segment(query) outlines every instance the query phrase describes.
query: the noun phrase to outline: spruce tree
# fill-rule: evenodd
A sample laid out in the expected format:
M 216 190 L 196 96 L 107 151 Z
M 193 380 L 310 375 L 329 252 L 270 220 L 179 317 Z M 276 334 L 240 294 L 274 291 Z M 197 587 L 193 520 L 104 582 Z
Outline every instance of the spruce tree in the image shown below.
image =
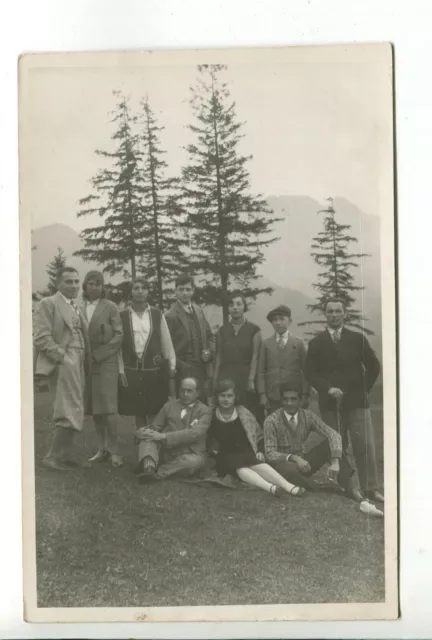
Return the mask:
M 188 126 L 196 141 L 187 146 L 188 162 L 182 170 L 184 199 L 184 205 L 187 212 L 186 222 L 191 242 L 190 271 L 201 278 L 198 289 L 202 303 L 222 305 L 224 323 L 228 320 L 227 294 L 230 288 L 242 288 L 246 296 L 255 299 L 260 292 L 271 293 L 271 288 L 256 287 L 257 269 L 264 259 L 262 249 L 278 239 L 269 237 L 275 219 L 265 200 L 250 193 L 250 179 L 247 165 L 252 156 L 245 156 L 240 152 L 243 124 L 237 120 L 235 103 L 231 99 L 227 84 L 220 78 L 227 67 L 220 65 L 202 65 L 198 67 L 199 78 L 195 87 L 191 88 L 192 96 L 190 102 L 197 123 Z
M 57 253 L 49 263 L 48 263 L 46 271 L 49 278 L 47 289 L 44 293 L 44 295 L 49 296 L 54 295 L 57 291 L 57 280 L 59 272 L 62 268 L 66 266 L 66 257 L 61 247 L 58 247 Z
M 143 258 L 139 265 L 141 271 L 147 278 L 151 288 L 149 298 L 162 309 L 168 307 L 174 293 L 173 282 L 178 274 L 186 268 L 184 249 L 187 240 L 182 223 L 182 208 L 180 202 L 179 179 L 166 177 L 166 171 L 168 166 L 163 157 L 166 152 L 161 149 L 159 134 L 165 128 L 158 125 L 155 115 L 150 106 L 148 97 L 141 101 L 140 132 L 141 164 L 143 183 L 142 222 L 142 236 Z
M 101 220 L 100 224 L 87 228 L 80 234 L 85 246 L 74 254 L 88 261 L 103 265 L 103 271 L 113 275 L 121 273 L 126 277 L 130 275 L 134 278 L 137 273 L 137 261 L 142 255 L 144 246 L 142 230 L 142 209 L 143 187 L 142 177 L 139 167 L 140 153 L 138 149 L 138 136 L 133 130 L 137 118 L 132 115 L 128 99 L 119 92 L 113 91 L 118 102 L 111 121 L 116 128 L 111 138 L 115 147 L 113 151 L 96 150 L 96 154 L 108 162 L 110 166 L 102 169 L 90 180 L 95 192 L 78 201 L 82 209 L 78 212 L 77 217 L 97 214 Z
M 356 285 L 352 271 L 359 267 L 359 261 L 368 255 L 364 253 L 353 253 L 349 247 L 359 241 L 350 234 L 351 225 L 342 225 L 337 222 L 332 198 L 328 198 L 328 207 L 317 213 L 324 214 L 323 229 L 312 240 L 311 249 L 311 256 L 321 269 L 313 286 L 318 293 L 316 303 L 307 305 L 308 310 L 312 313 L 324 313 L 326 305 L 329 299 L 337 299 L 343 302 L 346 310 L 345 324 L 361 330 L 368 335 L 374 333 L 364 326 L 367 319 L 360 310 L 354 308 L 356 300 L 354 296 L 355 292 L 362 291 L 364 287 Z M 310 325 L 321 326 L 325 324 L 325 318 L 298 323 L 300 325 Z M 312 335 L 317 331 L 308 333 Z

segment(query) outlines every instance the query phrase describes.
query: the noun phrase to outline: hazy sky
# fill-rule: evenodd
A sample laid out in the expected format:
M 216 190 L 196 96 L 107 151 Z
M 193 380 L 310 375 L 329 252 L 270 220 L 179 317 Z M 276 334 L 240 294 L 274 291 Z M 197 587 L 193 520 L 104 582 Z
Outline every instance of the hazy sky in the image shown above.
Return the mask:
M 269 195 L 306 194 L 322 202 L 328 195 L 345 196 L 367 213 L 380 215 L 379 179 L 383 144 L 391 134 L 388 66 L 372 56 L 346 56 L 342 47 L 338 56 L 305 58 L 298 56 L 293 61 L 252 63 L 248 60 L 230 65 L 224 75 L 237 106 L 237 117 L 245 122 L 242 152 L 254 155 L 249 165 L 253 191 Z M 78 199 L 89 194 L 91 189 L 88 181 L 104 163 L 95 153 L 95 149 L 110 149 L 110 136 L 113 131 L 109 113 L 115 106 L 113 90 L 120 90 L 131 97 L 131 103 L 136 104 L 147 92 L 153 109 L 166 129 L 160 137 L 171 173 L 176 174 L 187 157 L 182 147 L 190 141 L 191 135 L 186 126 L 194 120 L 188 103 L 190 85 L 194 83 L 197 73 L 195 65 L 178 63 L 171 66 L 117 68 L 113 66 L 32 69 L 25 91 L 27 110 L 21 144 L 22 198 L 26 210 L 32 211 L 32 228 L 61 221 L 78 230 L 89 223 L 85 218 L 77 219 Z

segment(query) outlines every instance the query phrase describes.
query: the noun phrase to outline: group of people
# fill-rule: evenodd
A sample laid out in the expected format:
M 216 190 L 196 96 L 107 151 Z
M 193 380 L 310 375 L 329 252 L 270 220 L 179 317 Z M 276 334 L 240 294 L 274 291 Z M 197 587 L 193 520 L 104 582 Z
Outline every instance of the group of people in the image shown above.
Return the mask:
M 246 319 L 247 303 L 241 292 L 235 291 L 229 295 L 229 322 L 220 327 L 214 337 L 202 309 L 192 301 L 195 289 L 193 276 L 180 275 L 175 282 L 176 301 L 166 314 L 148 304 L 149 285 L 140 276 L 131 281 L 129 305 L 122 311 L 104 296 L 104 276 L 96 270 L 86 273 L 80 297 L 80 274 L 72 267 L 63 267 L 58 276 L 57 293 L 40 301 L 34 315 L 35 374 L 47 380 L 54 394 L 53 409 L 54 434 L 43 464 L 53 471 L 66 472 L 83 463 L 72 456 L 74 435 L 82 430 L 85 415 L 92 415 L 99 448 L 86 464 L 109 463 L 116 467 L 124 464 L 117 443 L 118 416 L 135 416 L 138 459 L 136 473 L 141 484 L 175 476 L 192 477 L 213 466 L 216 479 L 223 483 L 231 478 L 260 488 L 278 497 L 298 496 L 321 487 L 312 477 L 325 464 L 330 484 L 356 501 L 383 502 L 385 497 L 379 492 L 373 427 L 367 397 L 380 372 L 379 361 L 365 336 L 344 327 L 345 309 L 341 300 L 329 300 L 324 310 L 328 327 L 309 341 L 308 347 L 290 332 L 291 309 L 281 304 L 266 315 L 274 334 L 263 341 L 259 327 Z M 308 409 L 311 387 L 318 392 L 320 417 Z M 359 479 L 359 488 L 354 482 L 355 469 L 347 456 L 350 438 Z M 320 443 L 310 449 L 304 447 L 312 431 L 321 435 Z

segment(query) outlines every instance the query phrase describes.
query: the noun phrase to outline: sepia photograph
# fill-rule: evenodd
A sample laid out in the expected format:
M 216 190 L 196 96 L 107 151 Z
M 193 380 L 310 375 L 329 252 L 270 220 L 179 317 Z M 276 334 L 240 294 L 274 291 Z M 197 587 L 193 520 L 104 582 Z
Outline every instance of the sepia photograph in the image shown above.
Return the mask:
M 396 322 L 393 118 L 393 55 L 389 43 L 259 49 L 47 54 L 24 54 L 19 62 L 19 121 L 24 571 L 24 615 L 29 622 L 395 619 L 398 615 Z

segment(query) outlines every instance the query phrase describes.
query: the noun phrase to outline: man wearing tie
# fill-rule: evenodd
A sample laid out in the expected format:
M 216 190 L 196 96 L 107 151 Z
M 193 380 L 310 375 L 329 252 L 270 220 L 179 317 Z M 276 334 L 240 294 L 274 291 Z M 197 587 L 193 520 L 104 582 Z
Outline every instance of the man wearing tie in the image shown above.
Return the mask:
M 283 304 L 268 312 L 267 319 L 272 325 L 274 330 L 274 335 L 264 340 L 261 344 L 257 369 L 257 384 L 261 405 L 272 412 L 281 407 L 280 385 L 287 382 L 301 389 L 301 408 L 307 408 L 309 401 L 309 386 L 304 375 L 304 367 L 306 355 L 306 348 L 304 342 L 289 331 L 291 323 L 291 309 Z
M 34 321 L 34 346 L 37 353 L 36 374 L 49 380 L 50 388 L 55 394 L 53 415 L 54 433 L 51 446 L 43 461 L 44 466 L 57 471 L 65 471 L 78 464 L 70 457 L 75 433 L 82 431 L 84 416 L 84 396 L 85 376 L 90 366 L 90 350 L 87 323 L 75 302 L 79 289 L 79 277 L 75 268 L 65 267 L 58 273 L 57 284 L 58 291 L 55 295 L 42 299 L 35 312 Z
M 180 382 L 179 399 L 170 399 L 156 416 L 149 427 L 142 427 L 136 433 L 136 440 L 138 441 L 139 457 L 138 473 L 140 482 L 144 483 L 148 481 L 163 479 L 175 475 L 185 477 L 191 476 L 205 466 L 206 460 L 206 437 L 211 421 L 211 410 L 198 399 L 199 391 L 198 381 L 193 378 L 185 378 Z
M 349 330 L 343 325 L 346 314 L 344 304 L 339 300 L 331 300 L 326 303 L 325 312 L 328 327 L 309 342 L 305 369 L 308 382 L 318 391 L 320 412 L 323 421 L 341 433 L 344 453 L 347 450 L 349 433 L 357 467 L 361 490 L 366 498 L 381 502 L 385 499 L 378 491 L 378 484 L 374 434 L 368 400 L 368 394 L 372 388 L 380 372 L 380 364 L 366 337 L 360 333 Z M 360 493 L 356 499 L 362 500 Z
M 181 275 L 176 279 L 175 290 L 177 300 L 165 316 L 170 332 L 176 355 L 177 369 L 177 387 L 181 379 L 191 376 L 197 379 L 200 387 L 201 399 L 206 401 L 210 393 L 209 386 L 213 376 L 213 368 L 212 364 L 214 348 L 214 339 L 209 325 L 201 308 L 191 301 L 195 291 L 194 281 L 192 277 L 187 275 Z

